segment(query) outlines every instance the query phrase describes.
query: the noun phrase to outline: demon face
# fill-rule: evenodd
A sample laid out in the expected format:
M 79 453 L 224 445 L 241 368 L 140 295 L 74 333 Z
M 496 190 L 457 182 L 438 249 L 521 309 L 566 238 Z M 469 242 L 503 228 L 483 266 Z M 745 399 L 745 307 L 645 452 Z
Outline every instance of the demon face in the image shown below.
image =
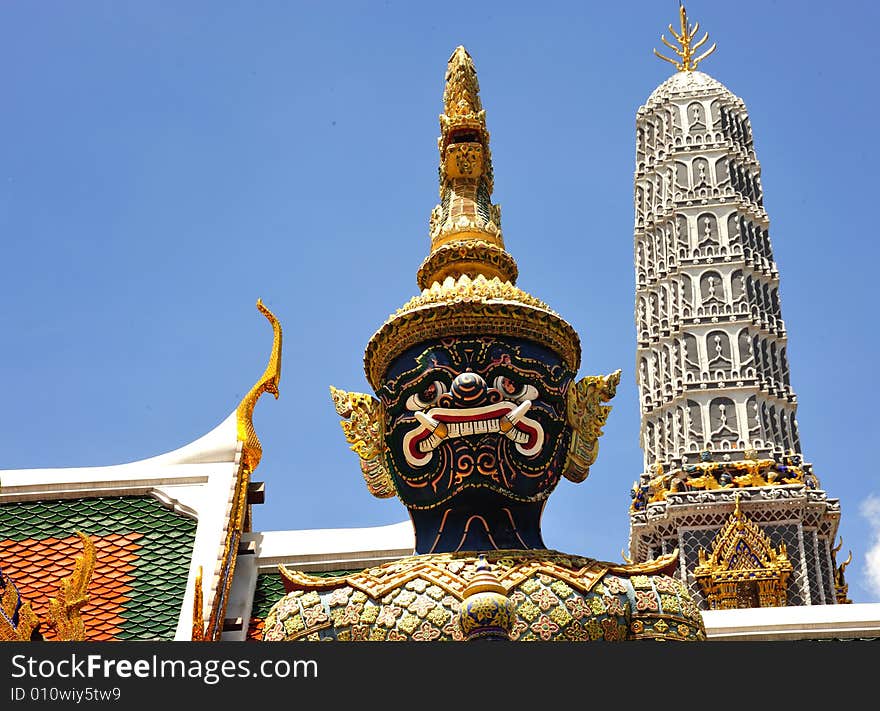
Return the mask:
M 574 375 L 556 354 L 532 342 L 500 337 L 443 338 L 421 344 L 400 355 L 392 364 L 378 393 L 385 411 L 386 464 L 399 497 L 409 509 L 433 509 L 468 489 L 494 492 L 516 503 L 544 501 L 559 480 L 571 436 L 566 424 L 565 393 Z

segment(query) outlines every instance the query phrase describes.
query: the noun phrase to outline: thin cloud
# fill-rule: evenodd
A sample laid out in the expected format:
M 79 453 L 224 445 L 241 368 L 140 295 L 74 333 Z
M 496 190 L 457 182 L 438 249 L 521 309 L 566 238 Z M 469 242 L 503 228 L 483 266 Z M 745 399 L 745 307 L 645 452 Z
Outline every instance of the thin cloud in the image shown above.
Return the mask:
M 870 546 L 865 556 L 865 568 L 868 584 L 873 593 L 880 596 L 880 496 L 871 495 L 860 505 L 860 514 L 869 521 L 872 531 Z

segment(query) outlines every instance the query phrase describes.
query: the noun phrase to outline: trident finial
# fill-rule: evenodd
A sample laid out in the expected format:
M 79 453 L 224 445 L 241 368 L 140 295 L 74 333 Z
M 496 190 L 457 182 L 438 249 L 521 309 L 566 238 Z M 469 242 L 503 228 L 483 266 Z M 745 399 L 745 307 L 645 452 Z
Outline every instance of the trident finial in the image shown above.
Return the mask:
M 681 61 L 677 61 L 666 56 L 654 49 L 654 54 L 659 58 L 674 65 L 680 71 L 694 71 L 700 62 L 716 50 L 715 43 L 698 57 L 693 57 L 697 50 L 705 44 L 709 37 L 707 32 L 699 41 L 693 42 L 699 30 L 699 23 L 689 26 L 687 14 L 684 6 L 680 1 L 680 34 L 676 32 L 670 23 L 669 30 L 678 42 L 680 47 L 673 45 L 661 34 L 661 41 L 677 55 Z

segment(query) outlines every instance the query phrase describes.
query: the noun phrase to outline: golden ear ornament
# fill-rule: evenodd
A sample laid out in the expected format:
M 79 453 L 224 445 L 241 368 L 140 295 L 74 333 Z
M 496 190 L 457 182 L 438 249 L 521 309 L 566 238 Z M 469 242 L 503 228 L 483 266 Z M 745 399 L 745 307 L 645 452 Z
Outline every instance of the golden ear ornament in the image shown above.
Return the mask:
M 584 481 L 588 476 L 590 467 L 596 460 L 598 453 L 598 441 L 611 409 L 611 405 L 603 405 L 614 397 L 622 373 L 618 370 L 608 375 L 585 377 L 570 386 L 566 397 L 567 413 L 567 420 L 573 431 L 568 454 L 563 469 L 563 476 L 576 483 Z
M 384 440 L 384 409 L 379 401 L 367 394 L 346 391 L 330 386 L 330 391 L 337 414 L 344 418 L 340 423 L 350 447 L 359 457 L 361 470 L 370 493 L 378 498 L 390 498 L 396 494 L 392 480 L 384 462 L 385 445 Z

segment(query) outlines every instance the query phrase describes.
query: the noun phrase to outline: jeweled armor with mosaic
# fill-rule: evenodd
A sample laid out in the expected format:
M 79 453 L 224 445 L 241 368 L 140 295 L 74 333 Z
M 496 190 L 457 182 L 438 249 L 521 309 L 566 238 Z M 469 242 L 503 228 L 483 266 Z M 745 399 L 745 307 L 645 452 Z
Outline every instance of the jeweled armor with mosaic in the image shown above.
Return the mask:
M 676 555 L 632 567 L 546 550 L 539 522 L 548 497 L 563 476 L 575 482 L 584 481 L 593 462 L 621 372 L 575 380 L 581 354 L 579 338 L 571 326 L 544 303 L 516 287 L 517 266 L 504 247 L 498 206 L 491 204 L 492 174 L 489 141 L 473 62 L 462 46 L 449 59 L 439 142 L 441 201 L 431 215 L 431 251 L 417 273 L 422 292 L 393 314 L 367 343 L 365 373 L 377 397 L 330 388 L 348 442 L 357 455 L 370 492 L 381 498 L 397 496 L 406 507 L 415 528 L 414 556 L 339 578 L 322 578 L 282 568 L 288 594 L 274 606 L 265 621 L 264 640 L 446 640 L 477 639 L 544 640 L 703 639 L 702 619 L 683 584 L 674 575 Z

